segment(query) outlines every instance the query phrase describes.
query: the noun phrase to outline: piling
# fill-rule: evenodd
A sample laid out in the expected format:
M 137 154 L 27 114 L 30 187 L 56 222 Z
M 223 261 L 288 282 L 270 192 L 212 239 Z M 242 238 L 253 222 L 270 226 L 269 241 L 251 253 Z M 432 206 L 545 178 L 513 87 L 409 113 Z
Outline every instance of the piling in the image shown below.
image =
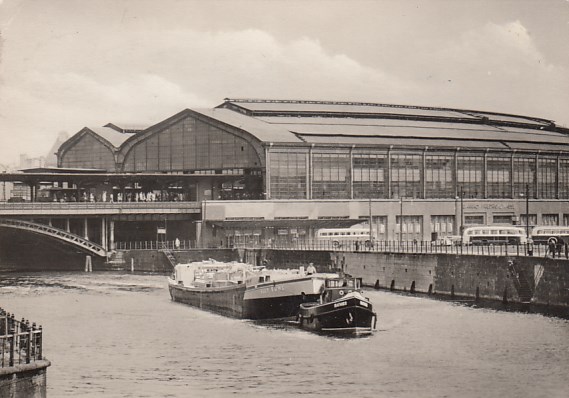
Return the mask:
M 90 255 L 87 255 L 85 261 L 85 272 L 92 272 L 92 259 Z

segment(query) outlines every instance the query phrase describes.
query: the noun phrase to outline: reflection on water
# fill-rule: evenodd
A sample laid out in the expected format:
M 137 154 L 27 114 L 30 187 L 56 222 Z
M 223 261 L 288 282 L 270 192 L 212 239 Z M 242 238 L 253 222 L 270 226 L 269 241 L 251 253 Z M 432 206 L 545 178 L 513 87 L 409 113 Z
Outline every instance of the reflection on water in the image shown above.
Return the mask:
M 53 364 L 48 370 L 48 396 L 53 397 L 164 397 L 285 396 L 296 395 L 336 397 L 354 396 L 363 397 L 566 397 L 569 393 L 566 377 L 569 372 L 569 321 L 535 314 L 497 312 L 489 309 L 476 309 L 445 302 L 375 291 L 365 292 L 374 304 L 379 316 L 378 331 L 371 336 L 357 339 L 343 339 L 320 336 L 287 325 L 236 320 L 197 310 L 170 300 L 164 276 L 100 273 L 53 273 L 24 275 L 0 275 L 0 306 L 15 314 L 40 323 L 44 327 L 45 355 Z

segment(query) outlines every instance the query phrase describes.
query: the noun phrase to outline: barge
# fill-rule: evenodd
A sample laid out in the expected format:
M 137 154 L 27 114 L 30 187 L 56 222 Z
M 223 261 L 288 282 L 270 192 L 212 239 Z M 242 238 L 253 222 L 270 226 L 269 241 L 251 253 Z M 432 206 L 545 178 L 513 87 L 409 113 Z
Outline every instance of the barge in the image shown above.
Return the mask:
M 228 263 L 210 260 L 176 265 L 173 274 L 168 280 L 169 290 L 172 300 L 230 317 L 255 320 L 278 319 L 292 320 L 296 318 L 301 304 L 317 300 L 325 288 L 325 281 L 330 278 L 335 278 L 339 275 L 332 273 L 316 273 L 306 272 L 303 267 L 293 270 L 268 269 L 237 262 Z

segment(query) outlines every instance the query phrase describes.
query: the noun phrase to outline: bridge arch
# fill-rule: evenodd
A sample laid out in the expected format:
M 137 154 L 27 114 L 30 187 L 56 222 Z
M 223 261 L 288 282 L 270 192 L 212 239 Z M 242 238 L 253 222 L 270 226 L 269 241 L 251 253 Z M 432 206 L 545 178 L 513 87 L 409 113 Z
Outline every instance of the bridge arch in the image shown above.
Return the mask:
M 77 235 L 71 233 L 51 226 L 33 222 L 14 219 L 0 219 L 0 228 L 9 228 L 22 230 L 42 235 L 59 240 L 65 243 L 70 244 L 88 254 L 103 257 L 107 257 L 107 251 L 101 246 Z

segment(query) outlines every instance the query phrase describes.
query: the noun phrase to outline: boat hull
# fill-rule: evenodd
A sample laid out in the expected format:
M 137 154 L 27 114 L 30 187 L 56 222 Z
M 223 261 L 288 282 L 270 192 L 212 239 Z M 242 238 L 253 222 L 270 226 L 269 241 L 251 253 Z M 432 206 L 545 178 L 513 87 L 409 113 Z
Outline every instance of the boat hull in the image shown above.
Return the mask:
M 209 311 L 226 316 L 236 318 L 244 318 L 243 303 L 243 299 L 246 288 L 243 284 L 229 287 L 209 288 L 201 288 L 187 287 L 180 285 L 169 283 L 169 289 L 172 300 L 178 302 L 186 304 L 200 309 Z
M 376 319 L 376 315 L 373 311 L 371 303 L 358 297 L 351 297 L 334 301 L 329 303 L 321 304 L 313 303 L 301 305 L 299 311 L 299 324 L 302 329 L 319 332 L 327 333 L 353 335 L 362 335 L 372 333 L 375 328 Z
M 324 283 L 322 278 L 309 277 L 293 279 L 277 281 L 269 283 L 261 284 L 247 288 L 244 298 L 244 316 L 249 319 L 261 320 L 266 319 L 294 319 L 297 317 L 300 304 L 317 300 L 319 296 Z

